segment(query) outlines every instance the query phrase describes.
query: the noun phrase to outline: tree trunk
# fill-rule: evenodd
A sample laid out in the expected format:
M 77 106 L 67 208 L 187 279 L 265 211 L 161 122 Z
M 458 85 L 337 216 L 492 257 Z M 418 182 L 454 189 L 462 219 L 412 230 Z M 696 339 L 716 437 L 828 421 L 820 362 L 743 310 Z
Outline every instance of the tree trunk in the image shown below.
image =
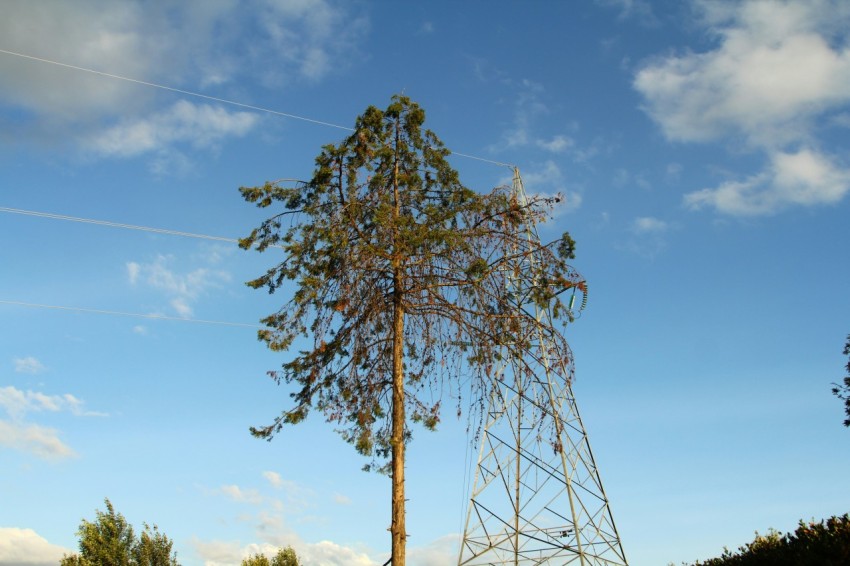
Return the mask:
M 400 244 L 398 238 L 397 227 L 401 211 L 399 188 L 399 160 L 398 151 L 400 132 L 398 123 L 395 125 L 395 145 L 396 151 L 393 175 L 393 195 L 394 201 L 393 224 L 393 315 L 392 424 L 391 438 L 392 458 L 391 465 L 392 469 L 391 552 L 391 566 L 405 566 L 406 557 L 405 498 L 404 472 L 405 452 L 404 434 L 405 424 L 405 398 L 403 364 L 404 330 L 404 282 Z
M 404 474 L 405 446 L 404 439 L 405 417 L 404 395 L 403 352 L 404 312 L 401 302 L 400 283 L 400 276 L 396 275 L 396 282 L 399 286 L 394 294 L 393 339 L 393 374 L 392 397 L 392 431 L 391 436 L 392 458 L 392 519 L 391 526 L 392 548 L 392 566 L 405 566 L 405 557 L 406 531 L 405 526 L 405 495 Z

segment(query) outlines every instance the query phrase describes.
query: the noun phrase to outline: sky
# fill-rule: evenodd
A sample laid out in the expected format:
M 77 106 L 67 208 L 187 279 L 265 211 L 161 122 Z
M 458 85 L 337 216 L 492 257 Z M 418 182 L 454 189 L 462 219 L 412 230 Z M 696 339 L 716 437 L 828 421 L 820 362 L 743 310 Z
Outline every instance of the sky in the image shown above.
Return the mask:
M 0 499 L 0 566 L 53 564 L 77 547 L 76 528 L 108 499 L 134 525 L 155 524 L 173 540 L 182 565 L 237 565 L 246 554 L 291 544 L 308 565 L 381 565 L 389 554 L 389 479 L 360 469 L 366 462 L 317 415 L 266 442 L 250 437 L 248 427 L 267 424 L 289 404 L 288 389 L 265 376 L 288 358 L 256 341 L 256 324 L 286 300 L 243 285 L 273 264 L 273 255 L 239 250 L 231 240 L 248 234 L 267 214 L 241 201 L 237 188 L 282 178 L 307 179 L 322 144 L 339 142 L 369 104 L 385 109 L 394 93 L 405 93 L 427 110 L 427 124 L 455 153 L 450 160 L 466 185 L 484 192 L 511 179 L 509 164 L 519 167 L 527 192 L 565 196 L 540 234 L 545 241 L 569 230 L 578 245 L 574 265 L 589 282 L 589 307 L 566 332 L 576 360 L 574 390 L 629 564 L 651 566 L 708 558 L 752 540 L 755 531 L 793 530 L 798 522 L 850 512 L 850 429 L 843 428 L 843 406 L 829 391 L 844 375 L 843 347 L 850 325 L 850 4 L 840 0 L 711 2 L 634 0 L 409 2 L 312 0 L 95 1 L 5 0 L 0 7 Z M 415 429 L 407 464 L 409 564 L 427 566 L 455 563 L 466 507 L 465 487 L 475 452 L 464 420 L 447 414 L 436 433 Z

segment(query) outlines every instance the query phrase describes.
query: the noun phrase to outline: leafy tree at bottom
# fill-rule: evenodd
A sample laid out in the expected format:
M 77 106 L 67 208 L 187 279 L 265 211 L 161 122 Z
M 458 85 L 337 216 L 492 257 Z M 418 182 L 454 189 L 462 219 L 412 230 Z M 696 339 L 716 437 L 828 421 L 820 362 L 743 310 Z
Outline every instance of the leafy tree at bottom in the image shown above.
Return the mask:
M 135 566 L 177 566 L 176 556 L 176 552 L 172 552 L 173 542 L 165 535 L 159 531 L 157 526 L 150 527 L 147 523 L 144 523 L 144 529 L 133 548 L 132 554 Z
M 241 566 L 301 566 L 301 563 L 294 550 L 289 545 L 287 547 L 279 550 L 275 556 L 270 559 L 263 554 L 256 554 L 242 561 Z
M 766 535 L 756 535 L 754 541 L 741 547 L 735 552 L 726 549 L 720 557 L 696 562 L 691 566 L 850 566 L 850 513 L 837 517 L 831 517 L 825 521 L 805 523 L 801 521 L 795 533 L 782 534 L 772 530 Z
M 137 538 L 132 527 L 121 513 L 116 512 L 110 501 L 105 498 L 106 512 L 96 510 L 96 519 L 92 522 L 82 519 L 78 532 L 80 553 L 62 556 L 60 566 L 178 566 L 176 552 L 172 552 L 173 542 L 165 535 L 159 531 L 156 525 L 152 527 L 145 523 L 141 536 Z

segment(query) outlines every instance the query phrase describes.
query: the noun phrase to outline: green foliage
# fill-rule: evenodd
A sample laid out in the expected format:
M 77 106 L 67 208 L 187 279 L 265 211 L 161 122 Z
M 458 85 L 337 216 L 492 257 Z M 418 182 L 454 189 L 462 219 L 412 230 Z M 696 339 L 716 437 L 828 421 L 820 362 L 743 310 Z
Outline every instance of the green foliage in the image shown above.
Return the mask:
M 764 536 L 756 534 L 754 541 L 741 547 L 735 552 L 725 549 L 722 555 L 718 558 L 695 562 L 692 566 L 845 566 L 850 563 L 850 515 L 846 514 L 839 517 L 831 517 L 825 521 L 805 523 L 801 521 L 795 532 L 783 535 L 771 530 Z
M 300 423 L 312 410 L 319 410 L 360 453 L 381 461 L 390 454 L 392 393 L 396 341 L 402 340 L 405 422 L 418 422 L 431 429 L 439 423 L 442 393 L 448 388 L 458 407 L 480 407 L 490 389 L 492 370 L 508 355 L 521 360 L 533 339 L 546 335 L 554 347 L 536 356 L 550 356 L 553 370 L 570 380 L 569 348 L 554 325 L 568 322 L 569 315 L 557 296 L 582 281 L 565 261 L 574 257 L 575 242 L 567 235 L 544 247 L 525 230 L 530 224 L 545 221 L 552 199 L 531 199 L 520 204 L 507 186 L 482 194 L 464 186 L 446 158 L 450 153 L 432 131 L 424 129 L 425 111 L 404 96 L 395 96 L 385 111 L 370 106 L 356 121 L 354 133 L 337 145 L 323 146 L 310 181 L 287 186 L 274 182 L 239 189 L 245 200 L 262 208 L 274 205 L 283 209 L 239 241 L 242 249 L 273 250 L 284 259 L 247 285 L 273 293 L 284 288 L 290 296 L 279 311 L 265 318 L 259 337 L 272 350 L 290 354 L 279 371 L 269 372 L 278 383 L 294 384 L 293 405 L 269 425 L 250 429 L 253 435 L 270 440 L 284 425 Z M 552 308 L 553 318 L 540 321 L 534 306 Z M 304 338 L 311 345 L 297 352 L 293 346 Z M 508 292 L 518 285 L 528 291 L 521 297 Z M 405 424 L 404 440 L 412 438 Z
M 832 390 L 832 393 L 844 401 L 845 413 L 846 418 L 843 423 L 845 427 L 850 427 L 850 335 L 848 335 L 846 343 L 843 350 L 843 354 L 848 356 L 848 362 L 846 366 L 847 375 L 843 379 L 843 385 L 835 384 Z
M 266 556 L 262 554 L 256 554 L 248 558 L 242 560 L 241 566 L 301 566 L 301 563 L 294 550 L 290 545 L 285 548 L 279 549 L 276 555 L 270 559 Z
M 134 547 L 132 553 L 134 566 L 177 566 L 176 553 L 172 553 L 173 542 L 165 535 L 159 531 L 156 525 L 152 527 L 144 522 L 144 529 Z
M 96 518 L 93 523 L 83 519 L 78 530 L 80 554 L 66 555 L 61 559 L 60 566 L 177 566 L 176 553 L 172 553 L 173 542 L 160 532 L 157 527 L 144 524 L 144 530 L 139 538 L 136 538 L 132 527 L 121 514 L 116 512 L 109 500 L 105 499 L 106 513 L 96 509 Z

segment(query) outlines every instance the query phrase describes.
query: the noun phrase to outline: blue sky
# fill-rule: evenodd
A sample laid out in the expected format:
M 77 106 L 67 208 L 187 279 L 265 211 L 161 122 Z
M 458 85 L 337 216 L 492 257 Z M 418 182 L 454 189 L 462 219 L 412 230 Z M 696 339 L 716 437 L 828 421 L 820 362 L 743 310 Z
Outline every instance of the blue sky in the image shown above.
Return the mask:
M 590 282 L 589 309 L 568 332 L 577 370 L 574 388 L 627 557 L 634 566 L 649 566 L 709 557 L 752 539 L 754 530 L 792 530 L 798 521 L 850 512 L 850 435 L 829 385 L 843 376 L 842 346 L 850 328 L 850 32 L 850 5 L 837 0 L 739 2 L 610 0 L 580 2 L 337 2 L 332 0 L 147 2 L 9 0 L 0 7 L 0 318 L 0 564 L 48 565 L 76 546 L 75 528 L 109 497 L 131 523 L 157 523 L 173 540 L 183 565 L 236 565 L 246 553 L 291 543 L 309 564 L 382 565 L 389 552 L 389 481 L 360 471 L 364 461 L 318 417 L 284 432 L 269 444 L 249 437 L 248 426 L 267 424 L 290 400 L 265 374 L 286 359 L 266 351 L 251 326 L 283 300 L 242 285 L 270 265 L 271 256 L 239 251 L 233 243 L 31 215 L 27 211 L 230 238 L 245 235 L 264 215 L 241 201 L 236 188 L 279 178 L 306 178 L 322 144 L 339 141 L 368 104 L 385 107 L 393 94 L 403 92 L 426 108 L 428 125 L 458 154 L 451 159 L 467 185 L 484 191 L 510 179 L 510 170 L 488 161 L 517 164 L 529 192 L 563 194 L 566 199 L 540 234 L 549 239 L 568 229 L 579 245 L 575 265 Z M 451 564 L 462 528 L 469 447 L 464 423 L 446 415 L 438 433 L 418 432 L 408 452 L 410 563 L 417 566 Z M 247 105 L 241 106 L 28 59 L 22 54 Z M 289 118 L 251 106 L 326 123 Z M 158 320 L 115 313 L 168 316 Z

